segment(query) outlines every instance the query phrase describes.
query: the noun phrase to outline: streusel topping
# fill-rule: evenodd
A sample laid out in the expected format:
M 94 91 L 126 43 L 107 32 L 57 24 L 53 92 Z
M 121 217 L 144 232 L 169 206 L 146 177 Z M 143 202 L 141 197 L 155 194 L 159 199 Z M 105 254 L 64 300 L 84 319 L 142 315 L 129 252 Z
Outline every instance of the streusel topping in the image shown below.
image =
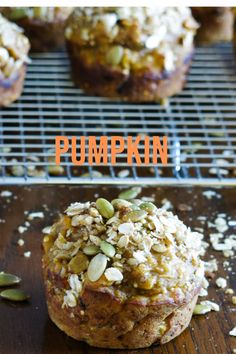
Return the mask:
M 73 10 L 73 7 L 6 7 L 8 8 L 3 8 L 3 14 L 9 19 L 15 21 L 20 20 L 24 18 L 34 19 L 43 21 L 50 22 L 61 20 L 66 20 Z
M 72 307 L 76 305 L 76 301 L 84 286 L 106 289 L 115 293 L 122 298 L 138 297 L 147 301 L 182 301 L 198 287 L 200 287 L 204 274 L 203 263 L 199 257 L 202 235 L 196 232 L 192 232 L 190 228 L 186 226 L 172 213 L 162 209 L 158 209 L 153 203 L 136 200 L 129 201 L 117 199 L 110 202 L 100 197 L 96 202 L 74 203 L 69 206 L 59 221 L 50 228 L 44 238 L 44 248 L 46 255 L 46 261 L 53 273 L 59 275 L 63 280 L 67 279 L 67 285 L 65 289 L 64 306 Z
M 16 24 L 12 23 L 7 20 L 0 14 L 0 78 L 5 78 L 10 77 L 20 69 L 25 63 L 29 62 L 28 53 L 30 46 L 28 39 L 24 36 L 21 29 Z
M 186 7 L 140 7 L 98 8 L 94 8 L 80 8 L 76 9 L 72 17 L 70 24 L 66 30 L 66 36 L 70 41 L 75 42 L 84 49 L 93 48 L 94 52 L 99 52 L 99 48 L 104 48 L 106 53 L 109 47 L 116 46 L 107 57 L 108 64 L 113 64 L 114 51 L 118 52 L 117 46 L 119 46 L 119 64 L 125 68 L 127 67 L 127 61 L 135 62 L 140 60 L 140 55 L 147 60 L 157 60 L 164 65 L 164 69 L 171 72 L 175 67 L 178 60 L 180 47 L 185 48 L 186 52 L 191 50 L 193 46 L 193 38 L 196 32 L 198 26 L 191 14 L 191 10 Z M 149 52 L 152 57 L 146 57 Z M 116 61 L 117 63 L 117 53 L 115 53 Z

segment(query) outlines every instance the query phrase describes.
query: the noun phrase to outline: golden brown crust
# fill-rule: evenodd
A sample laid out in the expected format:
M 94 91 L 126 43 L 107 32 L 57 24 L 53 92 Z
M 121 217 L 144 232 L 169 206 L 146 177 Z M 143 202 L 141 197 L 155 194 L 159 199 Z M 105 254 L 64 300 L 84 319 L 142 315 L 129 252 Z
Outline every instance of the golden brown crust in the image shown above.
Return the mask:
M 48 279 L 48 271 L 44 268 L 44 275 L 46 287 L 46 293 L 49 315 L 52 321 L 63 331 L 68 335 L 79 341 L 85 341 L 91 346 L 116 349 L 135 349 L 148 347 L 155 343 L 165 343 L 171 340 L 181 333 L 188 325 L 191 319 L 192 313 L 197 300 L 199 289 L 195 289 L 195 292 L 187 303 L 177 304 L 172 303 L 144 304 L 141 302 L 122 302 L 111 293 L 85 288 L 79 299 L 78 305 L 74 308 L 62 308 L 63 298 L 55 289 L 57 289 L 53 283 Z
M 211 44 L 223 41 L 228 41 L 232 40 L 233 32 L 233 14 L 229 7 L 208 7 L 204 8 L 198 7 L 193 7 L 192 12 L 195 19 L 199 22 L 200 26 L 197 32 L 196 38 L 196 42 L 200 44 Z
M 30 39 L 31 47 L 31 51 L 35 52 L 39 52 L 50 51 L 63 47 L 65 41 L 64 32 L 66 21 L 64 20 L 56 20 L 52 22 L 46 22 L 39 19 L 31 19 L 26 17 L 21 19 L 16 21 L 16 22 L 20 27 L 24 28 L 25 35 Z
M 126 101 L 135 102 L 145 102 L 158 101 L 167 97 L 172 96 L 180 92 L 183 88 L 186 80 L 186 76 L 191 62 L 192 52 L 187 56 L 185 61 L 181 64 L 172 72 L 167 74 L 166 72 L 158 73 L 150 69 L 143 71 L 131 71 L 130 73 L 126 73 L 118 68 L 113 68 L 108 65 L 102 65 L 97 63 L 87 64 L 79 54 L 79 51 L 76 44 L 68 41 L 67 45 L 71 61 L 72 69 L 72 77 L 76 85 L 82 88 L 89 94 L 121 99 Z
M 22 92 L 26 70 L 26 65 L 22 65 L 22 67 L 9 78 L 4 78 L 0 79 L 0 106 L 6 106 L 8 105 L 19 98 Z
M 84 341 L 93 346 L 108 348 L 127 348 L 131 349 L 147 347 L 157 342 L 165 343 L 181 333 L 188 325 L 202 284 L 204 273 L 203 263 L 198 256 L 201 249 L 201 235 L 188 228 L 172 213 L 157 208 L 151 203 L 144 203 L 137 199 L 135 204 L 126 200 L 116 199 L 111 202 L 99 197 L 96 202 L 72 203 L 57 223 L 47 229 L 43 241 L 44 253 L 42 262 L 47 302 L 50 317 L 58 327 L 70 336 L 80 341 Z M 136 205 L 136 211 L 132 209 Z

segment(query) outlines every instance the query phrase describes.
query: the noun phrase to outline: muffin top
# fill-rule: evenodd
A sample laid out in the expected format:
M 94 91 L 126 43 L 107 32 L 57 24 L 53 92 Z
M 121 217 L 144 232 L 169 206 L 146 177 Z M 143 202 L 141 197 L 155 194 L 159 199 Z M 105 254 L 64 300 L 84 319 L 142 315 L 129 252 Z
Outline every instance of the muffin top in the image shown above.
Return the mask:
M 28 62 L 29 60 L 28 56 L 27 56 L 30 46 L 29 40 L 23 34 L 21 28 L 7 20 L 0 14 L 0 78 L 5 78 L 10 77 L 20 69 L 23 64 Z
M 66 20 L 73 10 L 73 7 L 6 7 L 2 9 L 2 13 L 9 19 L 13 21 L 15 21 L 20 20 L 25 18 L 42 20 L 48 22 L 58 21 L 62 20 Z
M 43 243 L 45 254 L 43 258 L 44 265 L 56 282 L 55 286 L 59 288 L 63 285 L 64 302 L 63 306 L 72 307 L 76 306 L 78 298 L 86 287 L 99 291 L 111 293 L 122 301 L 161 302 L 181 303 L 192 297 L 196 289 L 200 288 L 204 273 L 203 264 L 199 257 L 202 235 L 192 231 L 171 212 L 158 208 L 152 203 L 136 199 L 131 201 L 116 199 L 110 202 L 100 197 L 96 202 L 76 203 L 71 204 L 57 223 L 46 229 Z
M 164 45 L 182 44 L 191 48 L 193 36 L 197 28 L 197 24 L 191 14 L 191 10 L 186 7 L 117 7 L 95 8 L 77 8 L 72 15 L 70 24 L 66 31 L 67 38 L 77 42 L 82 46 L 98 46 L 102 44 L 109 43 L 119 44 L 132 49 L 152 49 Z

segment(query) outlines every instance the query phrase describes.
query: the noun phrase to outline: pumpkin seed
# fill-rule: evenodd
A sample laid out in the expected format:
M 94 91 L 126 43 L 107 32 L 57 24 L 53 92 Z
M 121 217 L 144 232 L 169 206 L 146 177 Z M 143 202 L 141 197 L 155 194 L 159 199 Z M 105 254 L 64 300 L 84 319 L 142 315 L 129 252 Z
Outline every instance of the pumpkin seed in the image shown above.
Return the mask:
M 30 298 L 29 297 L 23 290 L 19 289 L 9 289 L 2 291 L 0 294 L 1 297 L 8 300 L 15 301 L 25 301 Z
M 124 218 L 125 221 L 129 221 L 129 220 L 133 222 L 137 222 L 142 220 L 146 217 L 147 213 L 145 210 L 135 210 L 133 211 L 132 211 L 125 215 Z
M 135 210 L 140 210 L 139 206 L 135 204 L 132 204 L 130 207 L 130 209 Z
M 96 255 L 99 251 L 99 247 L 98 247 L 95 245 L 89 245 L 84 247 L 83 252 L 87 255 Z
M 85 270 L 86 270 L 89 264 L 89 262 L 88 257 L 81 252 L 78 252 L 76 256 L 71 259 L 68 265 L 69 270 L 74 273 L 76 274 L 80 274 L 81 273 Z
M 114 66 L 119 64 L 121 62 L 123 55 L 123 53 L 124 51 L 122 46 L 116 45 L 118 46 L 113 46 L 107 53 L 106 57 L 107 63 Z
M 112 204 L 110 202 L 103 198 L 98 198 L 96 202 L 96 206 L 100 214 L 104 217 L 108 219 L 110 219 L 114 214 L 114 208 Z
M 207 313 L 211 311 L 211 307 L 207 305 L 199 304 L 197 304 L 194 309 L 193 314 L 198 315 L 206 314 Z
M 98 280 L 103 274 L 106 268 L 107 264 L 107 257 L 104 255 L 100 253 L 99 253 L 91 260 L 87 271 L 87 275 L 90 281 L 94 282 Z
M 167 251 L 167 247 L 163 244 L 155 244 L 157 245 L 153 245 L 152 248 L 155 252 L 162 253 L 166 252 Z
M 129 207 L 133 204 L 128 201 L 124 199 L 117 199 L 119 198 L 112 200 L 111 203 L 112 204 L 114 208 L 118 210 L 126 207 Z
M 12 21 L 17 20 L 22 19 L 22 18 L 27 16 L 27 10 L 25 8 L 21 7 L 14 7 L 16 8 L 12 8 L 11 11 L 10 16 L 9 16 Z
M 150 215 L 151 214 L 157 209 L 155 205 L 153 203 L 149 202 L 145 202 L 140 205 L 140 209 L 147 211 Z
M 141 188 L 139 187 L 134 187 L 134 188 L 127 190 L 124 191 L 119 194 L 119 198 L 127 200 L 130 200 L 136 198 L 139 193 L 141 192 Z
M 0 287 L 7 286 L 9 286 L 20 283 L 21 279 L 20 277 L 19 279 L 19 277 L 15 275 L 2 272 L 1 274 L 0 272 Z
M 114 246 L 109 243 L 105 241 L 102 241 L 100 247 L 104 254 L 109 257 L 113 257 L 115 255 L 116 251 L 114 247 Z

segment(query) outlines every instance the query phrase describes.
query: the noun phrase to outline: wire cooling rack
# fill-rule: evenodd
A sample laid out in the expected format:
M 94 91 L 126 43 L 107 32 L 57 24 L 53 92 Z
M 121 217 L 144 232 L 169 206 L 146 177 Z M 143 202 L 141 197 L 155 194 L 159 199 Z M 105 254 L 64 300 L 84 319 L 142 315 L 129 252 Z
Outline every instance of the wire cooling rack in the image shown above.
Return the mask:
M 0 110 L 0 184 L 19 183 L 120 183 L 166 184 L 171 183 L 194 184 L 229 184 L 236 183 L 236 67 L 233 49 L 230 45 L 221 45 L 216 47 L 198 48 L 192 66 L 185 90 L 179 95 L 170 99 L 164 107 L 158 104 L 128 104 L 85 95 L 81 90 L 74 88 L 70 75 L 69 61 L 65 52 L 33 55 L 33 60 L 28 69 L 23 95 L 20 100 L 9 107 Z M 127 165 L 125 154 L 120 154 L 116 166 L 90 166 L 86 162 L 82 168 L 71 165 L 70 154 L 65 155 L 60 169 L 54 165 L 54 140 L 56 135 L 77 136 L 83 135 L 105 136 L 118 135 L 122 136 L 143 134 L 168 136 L 169 144 L 169 160 L 167 166 L 149 164 L 144 166 Z M 141 149 L 141 155 L 145 152 Z

